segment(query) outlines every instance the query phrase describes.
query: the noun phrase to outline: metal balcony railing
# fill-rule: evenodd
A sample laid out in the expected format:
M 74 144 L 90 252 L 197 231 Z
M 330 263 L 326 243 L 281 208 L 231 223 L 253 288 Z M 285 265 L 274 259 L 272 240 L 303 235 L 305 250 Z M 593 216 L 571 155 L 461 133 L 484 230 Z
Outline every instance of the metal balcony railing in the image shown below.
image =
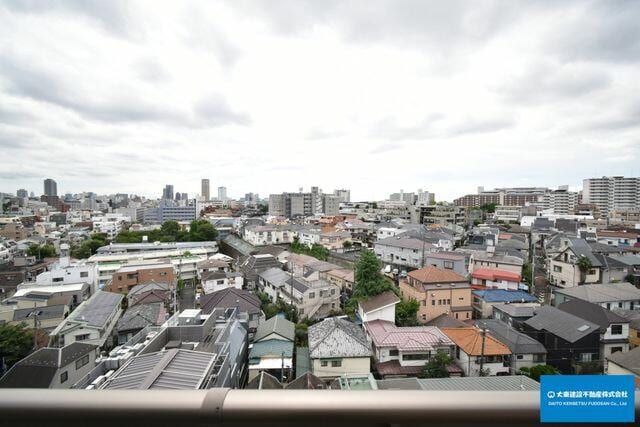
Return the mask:
M 539 393 L 524 391 L 411 391 L 389 390 L 363 391 L 315 390 L 238 390 L 220 389 L 180 391 L 158 390 L 104 390 L 96 391 L 76 390 L 0 389 L 0 419 L 2 425 L 15 426 L 104 426 L 196 426 L 216 424 L 234 426 L 323 426 L 346 425 L 352 426 L 369 425 L 487 426 L 530 426 L 539 424 Z M 640 419 L 640 396 L 635 396 L 636 419 Z

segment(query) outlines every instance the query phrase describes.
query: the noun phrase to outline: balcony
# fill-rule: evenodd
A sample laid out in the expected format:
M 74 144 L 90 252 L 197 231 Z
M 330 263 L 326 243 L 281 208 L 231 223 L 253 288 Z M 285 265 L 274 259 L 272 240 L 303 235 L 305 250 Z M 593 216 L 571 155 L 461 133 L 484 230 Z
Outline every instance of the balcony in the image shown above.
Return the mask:
M 3 422 L 9 425 L 120 426 L 136 425 L 170 426 L 223 425 L 234 426 L 265 425 L 269 426 L 358 425 L 411 425 L 447 426 L 451 425 L 528 426 L 539 424 L 539 392 L 481 391 L 411 391 L 389 390 L 363 391 L 313 390 L 239 390 L 219 389 L 180 391 L 154 390 L 150 391 L 126 390 L 105 391 L 17 389 L 13 390 L 0 390 L 0 410 Z M 636 396 L 636 419 L 640 419 L 640 396 Z

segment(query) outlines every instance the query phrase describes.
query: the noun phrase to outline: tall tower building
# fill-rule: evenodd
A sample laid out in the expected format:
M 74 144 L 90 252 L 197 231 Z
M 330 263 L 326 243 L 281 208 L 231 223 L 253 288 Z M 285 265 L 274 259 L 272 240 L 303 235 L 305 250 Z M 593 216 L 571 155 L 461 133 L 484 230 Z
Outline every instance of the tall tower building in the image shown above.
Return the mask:
M 218 200 L 222 201 L 226 201 L 227 199 L 227 191 L 226 187 L 218 187 Z
M 28 191 L 25 189 L 21 189 L 17 190 L 16 194 L 18 198 L 27 198 L 28 196 Z
M 608 216 L 615 211 L 621 212 L 626 211 L 640 209 L 640 178 L 616 176 L 612 177 L 608 177 L 585 179 L 583 185 L 582 204 L 596 204 L 603 216 Z
M 57 196 L 57 182 L 52 179 L 48 178 L 44 180 L 44 195 L 47 196 Z
M 163 192 L 163 199 L 172 200 L 173 200 L 174 196 L 174 189 L 173 185 L 169 184 L 167 184 L 164 189 Z
M 210 199 L 210 183 L 209 179 L 202 179 L 201 182 L 201 195 L 205 201 L 211 200 Z

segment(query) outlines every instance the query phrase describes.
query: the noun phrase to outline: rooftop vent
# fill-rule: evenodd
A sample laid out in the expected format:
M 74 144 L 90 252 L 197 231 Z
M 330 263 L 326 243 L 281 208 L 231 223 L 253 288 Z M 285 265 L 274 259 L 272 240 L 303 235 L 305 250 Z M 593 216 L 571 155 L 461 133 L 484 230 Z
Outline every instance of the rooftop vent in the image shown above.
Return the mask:
M 587 325 L 583 325 L 579 327 L 578 326 L 578 331 L 583 332 L 589 329 L 589 326 Z

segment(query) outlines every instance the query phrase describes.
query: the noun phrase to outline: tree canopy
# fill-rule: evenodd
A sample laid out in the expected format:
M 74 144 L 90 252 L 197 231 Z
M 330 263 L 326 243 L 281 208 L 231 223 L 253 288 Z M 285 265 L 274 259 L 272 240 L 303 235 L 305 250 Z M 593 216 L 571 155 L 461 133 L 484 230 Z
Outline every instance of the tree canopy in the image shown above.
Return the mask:
M 28 355 L 33 347 L 33 336 L 31 331 L 25 328 L 23 324 L 18 325 L 0 324 L 0 359 L 4 358 L 5 364 L 9 367 Z
M 453 363 L 452 357 L 446 353 L 439 350 L 434 357 L 425 365 L 419 377 L 426 378 L 446 378 L 450 376 L 449 371 L 445 368 L 449 365 Z
M 47 244 L 40 245 L 32 244 L 28 248 L 26 252 L 28 256 L 35 256 L 39 260 L 50 257 L 56 257 L 56 251 L 54 246 Z
M 527 376 L 534 380 L 540 382 L 540 375 L 559 375 L 561 372 L 554 367 L 549 365 L 543 364 L 545 365 L 536 365 L 532 367 L 524 367 L 520 368 L 518 374 Z
M 393 284 L 384 277 L 381 272 L 381 263 L 373 252 L 365 250 L 361 252 L 360 257 L 356 265 L 355 279 L 353 297 L 356 299 L 365 299 L 382 293 L 388 290 L 397 291 Z
M 414 299 L 408 300 L 402 300 L 396 305 L 395 310 L 395 321 L 397 326 L 415 326 L 419 325 L 417 314 L 420 306 L 418 301 Z
M 143 236 L 147 236 L 148 241 L 175 242 L 213 241 L 217 238 L 218 233 L 211 223 L 203 219 L 199 220 L 195 220 L 190 223 L 189 231 L 182 230 L 179 224 L 175 221 L 165 221 L 159 230 L 139 231 L 124 231 L 118 234 L 115 240 L 118 243 L 141 243 Z
M 71 254 L 74 258 L 81 259 L 89 258 L 90 256 L 95 254 L 99 248 L 107 244 L 106 238 L 100 234 L 93 234 L 90 239 L 85 241 L 78 247 L 72 250 Z
M 330 251 L 321 245 L 317 244 L 314 244 L 310 247 L 307 245 L 300 243 L 296 236 L 290 246 L 290 251 L 294 253 L 299 253 L 309 255 L 314 257 L 320 260 L 327 261 Z

